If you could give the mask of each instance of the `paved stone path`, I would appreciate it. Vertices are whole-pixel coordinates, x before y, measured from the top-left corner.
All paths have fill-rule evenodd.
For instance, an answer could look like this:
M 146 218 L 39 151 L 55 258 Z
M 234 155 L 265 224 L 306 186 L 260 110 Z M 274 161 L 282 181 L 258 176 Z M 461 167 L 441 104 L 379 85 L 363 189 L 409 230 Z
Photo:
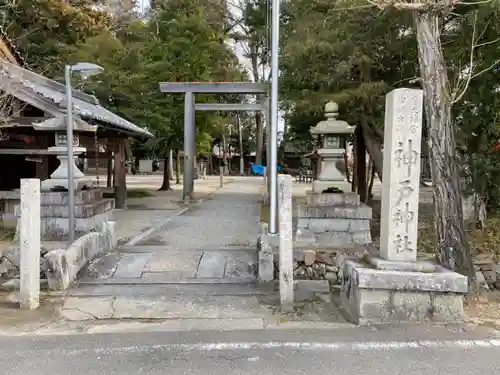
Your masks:
M 183 214 L 174 216 L 163 226 L 159 226 L 146 237 L 133 246 L 121 246 L 117 252 L 108 254 L 92 262 L 82 271 L 80 284 L 97 283 L 119 284 L 130 283 L 180 283 L 205 281 L 220 282 L 249 281 L 254 280 L 257 271 L 256 267 L 257 257 L 255 245 L 258 233 L 260 217 L 259 190 L 261 181 L 250 178 L 241 178 L 224 187 L 206 200 L 194 205 Z
M 127 318 L 136 319 L 254 319 L 272 318 L 272 314 L 259 304 L 259 296 L 263 294 L 255 284 L 257 269 L 257 251 L 255 245 L 259 229 L 260 213 L 260 191 L 262 182 L 259 178 L 237 178 L 205 200 L 193 206 L 182 214 L 172 215 L 164 225 L 156 227 L 132 246 L 122 246 L 115 251 L 93 261 L 81 271 L 79 285 L 67 292 L 61 311 L 63 317 L 69 320 L 121 319 Z

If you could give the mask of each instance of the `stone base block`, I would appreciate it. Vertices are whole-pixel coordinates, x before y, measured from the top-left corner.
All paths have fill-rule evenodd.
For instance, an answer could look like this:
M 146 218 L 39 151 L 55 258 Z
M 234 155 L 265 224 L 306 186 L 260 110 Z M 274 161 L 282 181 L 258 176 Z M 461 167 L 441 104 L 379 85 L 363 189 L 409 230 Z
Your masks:
M 62 191 L 60 192 L 41 192 L 41 205 L 59 205 L 68 206 L 68 191 Z M 85 204 L 89 202 L 95 202 L 103 200 L 103 189 L 91 189 L 87 190 L 79 191 L 75 192 L 75 204 L 78 205 Z
M 79 191 L 75 193 L 75 222 L 76 236 L 79 237 L 91 232 L 98 231 L 104 223 L 111 220 L 115 201 L 109 198 L 103 198 L 103 191 L 99 189 L 92 189 L 90 190 Z M 68 239 L 69 225 L 68 192 L 43 192 L 41 195 L 41 205 L 40 209 L 41 219 L 41 233 L 42 241 L 62 241 Z M 15 206 L 14 211 L 16 216 L 20 216 L 20 206 Z M 19 240 L 19 227 L 16 231 L 15 240 Z
M 67 191 L 69 186 L 67 178 L 63 179 L 54 179 L 50 178 L 45 180 L 41 183 L 41 190 L 45 192 L 54 191 Z M 96 181 L 89 178 L 83 177 L 85 178 L 74 179 L 73 182 L 75 191 L 86 190 L 95 187 Z
M 363 231 L 370 231 L 370 225 L 371 221 L 368 219 L 355 219 L 333 218 L 298 218 L 296 227 L 308 229 L 314 233 L 321 233 L 331 231 L 353 233 Z
M 328 231 L 317 233 L 312 232 L 310 229 L 304 228 L 298 228 L 295 234 L 295 244 L 300 247 L 303 246 L 337 248 L 348 247 L 354 245 L 372 244 L 371 231 L 369 230 L 354 232 Z
M 316 237 L 314 233 L 305 228 L 297 228 L 297 229 L 294 234 L 294 248 L 299 247 L 315 247 L 316 245 Z
M 89 203 L 75 204 L 75 218 L 89 218 L 109 211 L 114 208 L 114 199 L 110 198 L 107 198 Z M 51 205 L 41 205 L 40 210 L 40 214 L 42 218 L 69 218 L 69 205 L 57 205 L 53 204 Z M 16 216 L 20 217 L 20 206 L 16 206 L 15 211 Z
M 69 229 L 69 222 L 68 218 L 54 217 L 41 218 L 41 235 L 42 241 L 64 241 L 68 239 Z M 104 223 L 112 219 L 112 210 L 110 210 L 90 217 L 82 218 L 75 217 L 75 232 L 77 238 L 91 232 L 99 231 Z
M 420 272 L 431 273 L 436 272 L 438 265 L 429 261 L 418 261 L 414 262 L 408 261 L 394 261 L 386 260 L 382 258 L 378 257 L 371 257 L 373 258 L 368 258 L 368 262 L 372 265 L 377 269 L 382 270 L 405 271 L 416 272 Z
M 363 203 L 358 206 L 352 205 L 334 205 L 328 206 L 320 205 L 298 204 L 296 218 L 317 218 L 348 219 L 360 219 L 371 220 L 372 216 L 372 208 Z
M 344 193 L 351 192 L 352 188 L 351 184 L 346 181 L 330 181 L 316 180 L 314 181 L 313 182 L 313 192 L 316 193 L 321 193 L 325 190 L 329 188 L 337 188 L 343 191 Z
M 372 267 L 355 261 L 346 260 L 343 265 L 341 293 L 341 302 L 350 320 L 359 325 L 406 322 L 418 322 L 430 320 L 445 322 L 457 322 L 463 320 L 464 316 L 463 305 L 463 295 L 467 293 L 468 279 L 464 276 L 436 265 L 433 272 L 386 270 L 376 269 Z
M 358 206 L 360 203 L 360 196 L 356 193 L 323 193 L 316 193 L 310 190 L 306 192 L 306 203 L 309 205 L 319 205 L 328 206 L 341 205 Z

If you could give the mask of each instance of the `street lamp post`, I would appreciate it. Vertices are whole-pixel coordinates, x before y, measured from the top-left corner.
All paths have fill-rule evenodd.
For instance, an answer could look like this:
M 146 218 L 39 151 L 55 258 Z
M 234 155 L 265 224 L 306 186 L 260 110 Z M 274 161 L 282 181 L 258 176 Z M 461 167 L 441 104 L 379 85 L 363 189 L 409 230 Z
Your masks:
M 66 112 L 67 139 L 68 173 L 68 216 L 69 226 L 68 241 L 70 246 L 75 240 L 75 192 L 74 179 L 73 136 L 73 114 L 72 91 L 71 76 L 72 72 L 79 72 L 82 77 L 86 78 L 99 73 L 103 71 L 103 68 L 94 64 L 83 62 L 81 62 L 74 65 L 65 65 L 65 72 L 66 104 L 67 105 Z
M 271 45 L 271 89 L 270 122 L 270 133 L 269 142 L 270 154 L 267 163 L 269 170 L 269 194 L 270 208 L 269 227 L 268 229 L 270 234 L 277 234 L 277 214 L 278 204 L 277 200 L 278 196 L 277 191 L 277 131 L 279 115 L 278 108 L 278 84 L 279 68 L 278 64 L 279 42 L 280 1 L 281 0 L 272 0 Z

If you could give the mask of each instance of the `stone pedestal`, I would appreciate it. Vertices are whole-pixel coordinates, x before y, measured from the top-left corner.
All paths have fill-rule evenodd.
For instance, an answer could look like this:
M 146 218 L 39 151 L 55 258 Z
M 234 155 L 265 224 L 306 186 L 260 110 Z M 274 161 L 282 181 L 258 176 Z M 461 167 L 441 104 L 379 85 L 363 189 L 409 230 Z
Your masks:
M 372 215 L 372 209 L 364 204 L 360 203 L 360 197 L 355 193 L 351 193 L 351 184 L 346 181 L 344 173 L 346 169 L 344 157 L 346 147 L 347 137 L 356 129 L 345 121 L 337 120 L 338 108 L 337 103 L 331 102 L 325 106 L 325 114 L 326 120 L 320 122 L 310 130 L 313 137 L 321 139 L 321 148 L 316 152 L 322 161 L 322 167 L 317 180 L 313 181 L 313 190 L 306 193 L 306 204 L 298 205 L 296 215 L 297 219 L 296 244 L 301 245 L 332 248 L 343 247 L 355 244 L 366 244 L 371 243 L 370 223 Z M 324 192 L 331 189 L 335 192 Z
M 103 191 L 99 189 L 93 189 L 76 192 L 75 196 L 75 215 L 76 237 L 80 237 L 87 233 L 99 230 L 104 223 L 112 220 L 112 211 L 114 207 L 114 199 L 107 199 L 103 198 Z M 69 231 L 68 208 L 68 192 L 42 192 L 40 212 L 41 220 L 41 237 L 42 241 L 60 241 L 67 240 Z M 16 217 L 20 215 L 20 207 L 16 205 L 15 210 Z M 18 226 L 16 235 L 16 239 L 20 229 L 18 220 Z
M 51 174 L 49 179 L 44 180 L 41 185 L 42 191 L 64 191 L 68 190 L 69 183 L 68 182 L 68 165 L 67 146 L 55 146 L 47 148 L 50 153 L 55 154 L 60 161 L 60 164 L 56 170 Z M 82 147 L 74 147 L 73 168 L 74 174 L 74 178 L 73 182 L 75 191 L 91 188 L 94 184 L 91 178 L 86 178 L 84 175 L 76 165 L 75 161 L 78 155 L 85 152 L 86 149 Z
M 464 318 L 463 307 L 463 294 L 467 292 L 468 281 L 467 277 L 448 270 L 440 266 L 427 263 L 405 263 L 397 264 L 385 263 L 379 259 L 369 261 L 365 263 L 348 260 L 344 262 L 342 274 L 341 302 L 350 320 L 359 325 L 390 323 L 396 323 L 408 321 L 421 322 L 429 321 L 450 322 L 458 322 Z
M 418 213 L 419 199 L 421 133 L 422 129 L 422 91 L 413 89 L 397 89 L 387 95 L 385 121 L 381 223 L 380 256 L 361 260 L 346 260 L 343 266 L 341 297 L 343 307 L 352 321 L 358 324 L 372 324 L 394 322 L 434 320 L 450 322 L 463 320 L 463 294 L 467 292 L 468 278 L 431 262 L 421 262 L 417 260 Z
M 371 228 L 372 208 L 362 203 L 361 204 L 359 195 L 355 193 L 315 193 L 309 190 L 306 194 L 306 204 L 301 204 L 297 205 L 297 221 L 296 240 L 298 244 L 309 245 L 316 247 L 326 247 L 330 248 L 343 247 L 356 244 L 368 244 L 372 242 L 371 235 Z

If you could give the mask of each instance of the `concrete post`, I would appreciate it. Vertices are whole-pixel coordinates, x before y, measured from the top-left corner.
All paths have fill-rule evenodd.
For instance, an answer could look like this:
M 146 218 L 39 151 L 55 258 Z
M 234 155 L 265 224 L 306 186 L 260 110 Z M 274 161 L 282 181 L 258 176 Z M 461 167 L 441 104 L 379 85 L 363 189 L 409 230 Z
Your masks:
M 39 305 L 40 283 L 40 248 L 41 244 L 40 235 L 40 179 L 21 179 L 21 197 L 20 236 L 20 307 L 24 309 L 36 309 Z
M 292 177 L 289 175 L 277 175 L 278 189 L 278 199 L 279 233 L 279 285 L 281 306 L 282 312 L 292 312 L 294 309 L 293 260 L 292 218 Z
M 222 166 L 219 167 L 220 179 L 220 188 L 224 187 L 223 186 L 224 169 L 224 167 Z
M 193 193 L 194 175 L 193 171 L 194 165 L 193 163 L 195 155 L 195 103 L 194 94 L 191 92 L 185 92 L 184 115 L 184 170 L 183 193 L 184 201 L 190 200 Z

